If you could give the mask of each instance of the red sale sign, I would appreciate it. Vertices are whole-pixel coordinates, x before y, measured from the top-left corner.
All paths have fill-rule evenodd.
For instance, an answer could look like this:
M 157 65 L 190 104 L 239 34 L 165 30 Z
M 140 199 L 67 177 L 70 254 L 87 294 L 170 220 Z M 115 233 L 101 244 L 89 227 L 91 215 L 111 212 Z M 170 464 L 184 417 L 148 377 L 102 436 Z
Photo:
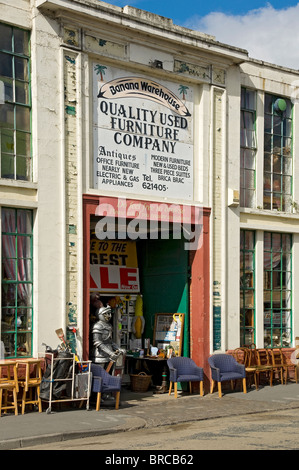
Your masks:
M 138 268 L 134 268 L 130 267 L 113 265 L 90 265 L 90 286 L 91 290 L 99 290 L 103 292 L 134 292 L 138 293 L 140 291 L 139 280 L 139 272 Z

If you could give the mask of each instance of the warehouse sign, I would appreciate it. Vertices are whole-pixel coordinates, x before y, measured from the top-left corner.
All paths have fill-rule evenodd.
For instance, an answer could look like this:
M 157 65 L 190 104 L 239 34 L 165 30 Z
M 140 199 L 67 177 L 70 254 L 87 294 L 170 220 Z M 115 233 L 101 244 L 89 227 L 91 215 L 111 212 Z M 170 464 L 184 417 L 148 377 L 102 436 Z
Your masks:
M 129 193 L 137 195 L 188 200 L 193 200 L 193 88 L 170 82 L 159 83 L 145 77 L 127 75 L 123 70 L 94 64 L 94 188 L 118 193 Z
M 139 271 L 137 261 L 136 243 L 132 241 L 101 240 L 93 239 L 90 243 L 90 291 L 113 292 L 113 293 L 122 292 L 138 293 L 140 291 L 139 278 Z
M 146 98 L 167 107 L 182 116 L 190 116 L 190 113 L 184 104 L 177 96 L 164 86 L 153 81 L 137 77 L 126 77 L 110 81 L 102 86 L 99 91 L 98 98 L 104 98 L 108 99 L 129 97 L 138 98 Z

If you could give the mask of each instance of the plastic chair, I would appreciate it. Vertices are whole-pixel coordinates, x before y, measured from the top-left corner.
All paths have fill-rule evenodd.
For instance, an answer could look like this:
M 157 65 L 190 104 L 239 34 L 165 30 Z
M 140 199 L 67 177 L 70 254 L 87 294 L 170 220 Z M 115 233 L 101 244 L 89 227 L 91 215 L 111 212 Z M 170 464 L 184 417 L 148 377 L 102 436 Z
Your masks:
M 167 366 L 168 364 L 170 374 L 169 381 L 170 381 L 169 394 L 170 395 L 172 390 L 172 386 L 174 383 L 174 393 L 176 399 L 177 397 L 177 382 L 189 382 L 189 390 L 192 394 L 192 382 L 200 382 L 200 396 L 203 396 L 203 369 L 197 366 L 195 362 L 190 358 L 178 356 L 178 357 L 169 358 L 167 361 Z
M 18 415 L 18 411 L 17 394 L 19 390 L 18 383 L 17 370 L 17 366 L 16 362 L 12 361 L 1 361 L 0 364 L 0 417 L 2 411 L 5 411 L 9 409 L 13 409 L 15 411 L 15 415 Z M 12 403 L 8 404 L 7 396 L 8 392 L 12 392 L 13 398 Z M 12 378 L 11 371 L 11 366 L 13 369 L 13 376 Z M 4 401 L 3 398 L 3 391 L 4 393 Z
M 116 393 L 115 409 L 117 410 L 119 407 L 120 396 L 121 386 L 121 376 L 111 376 L 101 365 L 94 363 L 91 364 L 92 382 L 92 386 L 91 391 L 97 393 L 96 411 L 100 410 L 101 393 Z
M 19 380 L 19 386 L 22 390 L 22 396 L 21 400 L 22 414 L 24 414 L 26 405 L 38 405 L 38 411 L 42 413 L 42 407 L 40 395 L 40 386 L 42 378 L 41 365 L 42 359 L 33 359 L 28 359 L 17 362 L 18 372 L 25 365 L 25 370 L 24 377 Z
M 228 354 L 216 354 L 209 357 L 208 361 L 211 369 L 211 373 L 212 379 L 210 392 L 213 393 L 215 382 L 217 382 L 218 386 L 218 391 L 219 397 L 222 397 L 222 388 L 221 386 L 222 382 L 229 381 L 233 382 L 235 380 L 242 379 L 243 385 L 243 392 L 247 394 L 246 383 L 246 373 L 244 364 L 240 364 L 236 361 L 234 357 Z

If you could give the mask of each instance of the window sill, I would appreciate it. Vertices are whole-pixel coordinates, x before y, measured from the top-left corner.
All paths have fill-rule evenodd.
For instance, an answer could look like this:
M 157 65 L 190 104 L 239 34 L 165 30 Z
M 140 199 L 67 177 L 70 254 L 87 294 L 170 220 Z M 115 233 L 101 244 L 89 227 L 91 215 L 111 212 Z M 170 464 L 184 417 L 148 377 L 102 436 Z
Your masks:
M 240 213 L 253 214 L 257 215 L 275 217 L 288 218 L 292 218 L 299 219 L 299 213 L 287 212 L 280 211 L 276 210 L 272 210 L 260 209 L 252 208 L 240 207 Z
M 0 187 L 3 186 L 10 187 L 14 187 L 28 189 L 38 189 L 38 184 L 33 182 L 30 182 L 22 180 L 17 180 L 5 178 L 0 178 Z

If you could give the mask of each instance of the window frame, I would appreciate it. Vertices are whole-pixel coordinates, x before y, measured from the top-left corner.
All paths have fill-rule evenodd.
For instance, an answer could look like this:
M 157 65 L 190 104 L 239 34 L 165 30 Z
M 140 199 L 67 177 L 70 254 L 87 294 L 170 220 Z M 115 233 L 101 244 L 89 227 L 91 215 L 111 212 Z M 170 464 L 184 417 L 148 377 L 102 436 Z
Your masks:
M 4 105 L 1 105 L 0 113 L 1 112 L 11 116 L 11 123 L 4 117 L 2 127 L 0 121 L 0 154 L 1 158 L 0 173 L 0 179 L 11 179 L 15 181 L 21 180 L 31 182 L 33 178 L 32 149 L 32 108 L 31 85 L 31 61 L 30 38 L 30 31 L 6 24 L 1 21 L 0 25 L 11 30 L 11 50 L 0 47 L 0 54 L 11 58 L 11 77 L 4 74 L 0 75 L 0 79 L 4 84 L 5 92 Z M 19 52 L 15 50 L 17 44 L 16 31 L 23 33 L 26 38 L 26 43 L 25 52 Z M 24 61 L 24 78 L 17 76 L 18 62 Z M 17 89 L 23 85 L 23 101 L 17 97 Z
M 33 273 L 33 226 L 34 214 L 32 209 L 4 207 L 1 208 L 2 218 L 2 228 L 1 232 L 2 244 L 2 255 L 1 259 L 2 265 L 2 270 L 1 289 L 2 293 L 1 312 L 1 338 L 5 346 L 4 336 L 13 335 L 13 349 L 12 353 L 7 353 L 6 359 L 11 358 L 28 357 L 32 357 L 33 345 L 33 321 L 34 317 L 33 298 L 33 288 L 34 284 Z M 3 231 L 3 218 L 5 210 L 10 211 L 14 211 L 14 224 L 15 230 Z M 21 211 L 26 212 L 30 217 L 30 232 L 22 232 L 19 228 L 18 215 Z M 15 251 L 13 257 L 4 256 L 4 236 L 15 237 L 14 245 Z M 15 265 L 15 279 L 3 279 L 4 269 L 4 260 L 11 260 Z M 29 280 L 19 279 L 19 264 L 20 260 L 26 261 L 30 260 L 30 269 Z M 29 242 L 30 252 L 29 257 L 19 256 L 18 249 L 18 237 L 22 237 L 21 241 L 28 238 Z M 30 285 L 30 300 L 29 305 L 20 305 L 23 303 L 18 299 L 20 298 L 18 288 L 23 286 Z M 14 311 L 14 318 L 11 329 L 3 328 L 2 325 L 5 319 L 9 317 L 8 312 L 6 317 L 4 311 Z M 10 304 L 4 305 L 4 289 L 13 293 L 14 301 Z M 24 339 L 23 346 L 27 341 L 30 345 L 26 354 L 17 346 L 22 344 L 22 334 Z M 23 323 L 24 310 L 26 313 L 24 326 Z
M 256 205 L 256 168 L 257 146 L 257 133 L 256 129 L 257 109 L 257 94 L 256 90 L 245 87 L 241 87 L 240 112 L 240 206 L 254 208 Z M 243 138 L 242 133 L 249 129 L 242 125 L 246 121 L 245 116 L 247 115 L 251 116 L 251 120 L 254 145 L 247 145 Z M 247 152 L 252 152 L 253 168 L 247 167 L 245 163 Z M 253 188 L 248 188 L 246 184 L 247 179 L 246 177 L 251 171 L 253 174 Z M 252 108 L 246 103 L 247 93 L 252 93 L 253 95 L 254 108 Z M 249 196 L 251 190 L 252 194 L 251 199 Z M 251 200 L 251 203 L 247 202 Z
M 247 346 L 256 342 L 256 299 L 255 280 L 256 272 L 255 274 L 256 236 L 255 231 L 251 230 L 241 229 L 240 232 L 240 346 Z M 246 271 L 246 255 L 252 254 L 252 280 L 251 285 L 246 285 L 248 280 L 248 276 L 251 272 L 250 270 Z M 253 300 L 253 306 L 246 305 L 246 292 L 252 292 Z M 252 234 L 252 248 L 250 249 L 245 246 L 246 235 Z M 253 325 L 246 325 L 246 312 L 251 310 L 252 321 Z M 249 333 L 251 336 L 250 341 L 247 341 L 246 336 L 249 340 Z
M 263 250 L 264 254 L 263 273 L 263 314 L 264 336 L 264 347 L 272 348 L 273 347 L 286 348 L 291 347 L 293 339 L 293 311 L 292 307 L 293 285 L 293 263 L 292 248 L 293 238 L 292 234 L 286 233 L 272 232 L 264 231 L 264 245 Z M 273 242 L 274 234 L 276 237 L 280 236 L 280 245 L 278 249 L 273 250 Z M 284 262 L 283 258 L 285 254 L 289 254 L 289 269 L 282 269 Z M 289 312 L 289 326 L 283 326 L 283 312 Z M 290 249 L 283 251 L 283 237 L 289 237 L 289 241 Z M 274 342 L 273 330 L 280 330 L 280 340 L 279 344 Z M 283 287 L 283 272 L 287 280 L 287 272 L 289 275 L 289 289 Z M 288 306 L 283 307 L 283 292 L 288 293 L 289 297 L 288 302 Z M 289 339 L 288 344 L 283 344 L 283 332 L 289 332 Z M 279 316 L 280 326 L 276 326 L 273 319 L 278 316 L 279 311 Z M 266 261 L 267 263 L 266 254 L 270 260 L 270 269 L 265 269 Z M 266 319 L 265 314 L 270 315 L 270 326 L 266 326 Z M 267 247 L 265 239 L 268 234 L 270 237 L 270 247 Z M 280 255 L 279 262 L 274 262 L 274 254 Z M 274 306 L 275 301 L 277 302 L 278 293 L 279 295 L 280 306 Z M 279 278 L 280 286 L 275 288 L 275 281 Z M 266 293 L 270 295 L 268 300 L 269 306 L 266 306 Z M 268 344 L 266 343 L 267 331 L 270 332 Z M 265 288 L 267 281 L 271 288 Z M 280 270 L 275 268 L 280 264 Z M 266 277 L 266 272 L 269 275 Z
M 264 114 L 264 149 L 263 192 L 263 208 L 266 210 L 276 210 L 286 212 L 291 212 L 292 205 L 293 183 L 293 106 L 289 98 L 269 93 L 265 93 Z M 287 117 L 284 111 L 279 111 L 275 110 L 275 103 L 279 100 L 284 100 L 291 110 Z M 271 100 L 271 110 L 267 110 L 267 100 Z M 289 192 L 285 192 L 286 182 L 289 179 Z M 289 173 L 284 171 L 286 161 L 289 161 L 288 167 Z M 288 138 L 290 141 L 290 147 L 284 145 Z M 290 135 L 284 132 L 288 126 L 290 129 Z M 279 132 L 275 132 L 275 127 L 280 126 Z M 275 142 L 280 141 L 280 146 L 275 146 Z M 289 155 L 285 149 L 289 148 Z M 279 164 L 275 163 L 275 156 Z M 267 155 L 269 158 L 269 163 L 267 160 Z M 279 165 L 280 169 L 276 169 Z

